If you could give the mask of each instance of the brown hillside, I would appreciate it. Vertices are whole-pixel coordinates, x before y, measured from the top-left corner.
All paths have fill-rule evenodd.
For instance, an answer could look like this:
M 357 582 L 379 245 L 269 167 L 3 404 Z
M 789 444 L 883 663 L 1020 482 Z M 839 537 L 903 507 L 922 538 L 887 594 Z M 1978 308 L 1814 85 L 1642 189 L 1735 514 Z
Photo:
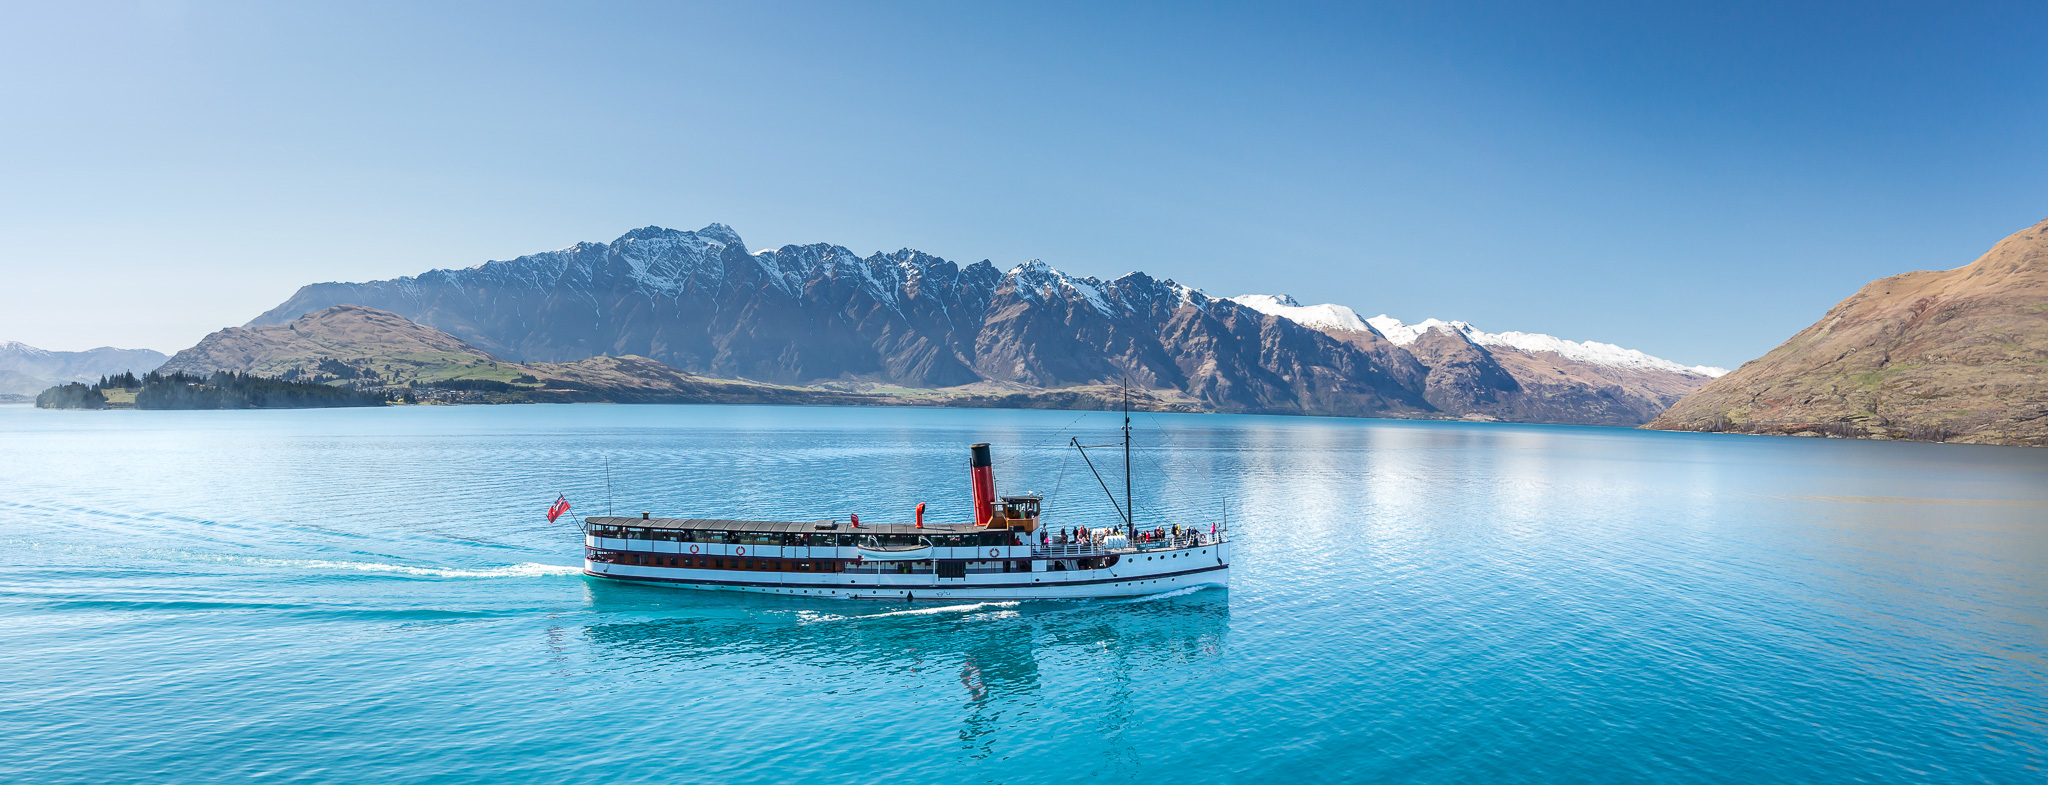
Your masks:
M 1645 427 L 1656 429 L 1958 441 L 1993 444 L 2048 445 L 2048 220 L 2001 240 L 1974 263 L 1953 270 L 1912 272 L 1875 281 L 1829 311 L 1822 319 L 1761 358 L 1703 387 Z

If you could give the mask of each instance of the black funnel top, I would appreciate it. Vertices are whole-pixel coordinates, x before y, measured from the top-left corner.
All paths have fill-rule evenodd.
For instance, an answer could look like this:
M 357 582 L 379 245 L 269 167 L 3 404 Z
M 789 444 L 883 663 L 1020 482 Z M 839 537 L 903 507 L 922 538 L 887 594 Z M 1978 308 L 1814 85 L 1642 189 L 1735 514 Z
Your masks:
M 977 468 L 993 466 L 990 454 L 990 446 L 987 442 L 970 445 L 971 453 L 970 467 Z

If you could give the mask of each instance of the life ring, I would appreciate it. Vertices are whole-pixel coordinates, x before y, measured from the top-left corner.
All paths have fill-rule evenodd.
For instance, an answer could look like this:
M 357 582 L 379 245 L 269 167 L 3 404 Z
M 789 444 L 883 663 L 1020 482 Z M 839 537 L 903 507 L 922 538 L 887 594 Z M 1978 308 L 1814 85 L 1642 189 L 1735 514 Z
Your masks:
M 995 548 L 991 548 L 988 555 L 992 558 L 999 557 L 999 549 Z
M 744 547 L 735 547 L 735 555 L 744 555 L 745 551 Z
M 693 554 L 697 554 L 699 551 L 698 545 L 692 544 L 689 548 L 689 553 Z

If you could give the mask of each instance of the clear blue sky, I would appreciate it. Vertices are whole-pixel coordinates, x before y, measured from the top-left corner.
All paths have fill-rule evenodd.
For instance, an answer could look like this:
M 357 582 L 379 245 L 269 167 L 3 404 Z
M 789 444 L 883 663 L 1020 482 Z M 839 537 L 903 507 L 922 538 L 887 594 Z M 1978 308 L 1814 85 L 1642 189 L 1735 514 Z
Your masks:
M 61 350 L 106 344 L 176 350 L 278 303 L 304 282 L 386 278 L 613 238 L 633 226 L 731 224 L 755 247 L 827 240 L 864 252 L 910 246 L 963 261 L 1040 259 L 1077 273 L 1110 276 L 1138 268 L 1222 295 L 1282 292 L 1414 320 L 1429 316 L 1622 344 L 1682 362 L 1734 366 L 1769 349 L 1873 277 L 1967 263 L 1997 239 L 2048 215 L 2048 6 L 1696 4 L 1243 6 L 954 3 L 731 5 L 23 2 L 0 9 L 0 337 Z

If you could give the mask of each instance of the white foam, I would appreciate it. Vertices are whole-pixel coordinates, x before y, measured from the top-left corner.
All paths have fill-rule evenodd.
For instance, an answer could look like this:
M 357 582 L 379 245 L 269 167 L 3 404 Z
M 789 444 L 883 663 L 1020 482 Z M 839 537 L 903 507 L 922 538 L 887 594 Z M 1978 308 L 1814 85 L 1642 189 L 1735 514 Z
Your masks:
M 934 615 L 944 613 L 964 613 L 986 608 L 1015 608 L 1019 601 L 1000 601 L 926 608 L 917 608 L 851 617 L 857 619 L 881 618 L 899 616 Z
M 372 562 L 244 558 L 239 562 L 261 566 L 322 570 L 352 571 L 452 578 L 487 578 L 530 577 L 581 574 L 581 568 L 537 563 L 522 563 L 490 568 L 462 568 L 428 567 Z M 220 557 L 219 561 L 239 560 L 236 557 Z
M 200 562 L 251 567 L 308 570 L 346 571 L 449 578 L 510 578 L 581 574 L 581 567 L 533 563 L 520 563 L 495 567 L 465 568 L 408 565 L 391 563 L 324 559 L 292 559 L 198 553 L 177 549 L 155 548 L 118 548 L 90 545 L 55 545 L 27 540 L 6 540 L 0 544 L 28 549 L 127 557 L 139 556 L 169 561 Z
M 992 601 L 988 602 L 911 609 L 853 616 L 806 611 L 798 612 L 799 619 L 803 623 L 842 621 L 853 619 L 870 619 L 903 616 L 914 616 L 933 615 L 945 613 L 967 613 L 986 608 L 1014 608 L 1019 605 L 1019 601 Z
M 1190 586 L 1171 590 L 1162 593 L 1113 601 L 1109 604 L 1134 604 L 1150 602 L 1186 596 L 1212 587 L 1206 586 Z

